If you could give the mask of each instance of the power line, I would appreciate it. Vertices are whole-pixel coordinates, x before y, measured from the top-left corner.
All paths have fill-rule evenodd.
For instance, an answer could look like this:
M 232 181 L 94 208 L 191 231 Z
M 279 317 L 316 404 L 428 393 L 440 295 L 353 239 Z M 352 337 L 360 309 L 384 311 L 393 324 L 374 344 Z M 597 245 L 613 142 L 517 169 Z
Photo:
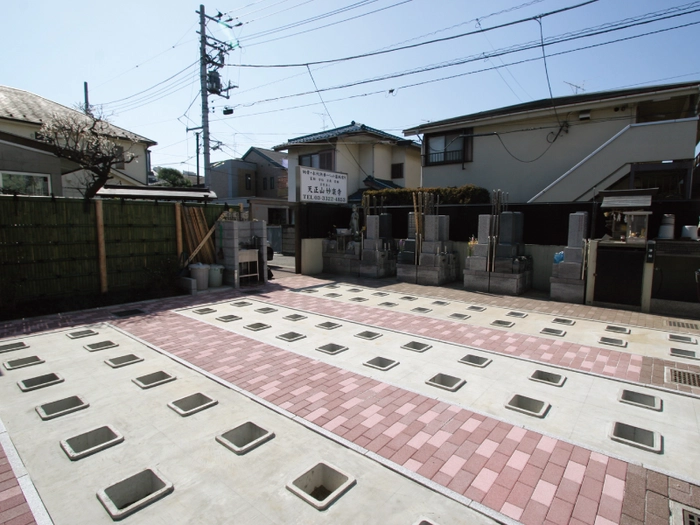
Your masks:
M 542 18 L 551 16 L 582 7 L 596 2 L 599 0 L 589 0 L 585 2 L 557 10 L 544 13 L 535 17 L 531 17 L 514 21 L 483 29 L 479 29 L 459 34 L 394 48 L 371 52 L 350 56 L 340 58 L 302 63 L 282 64 L 242 64 L 236 65 L 236 67 L 255 68 L 287 68 L 302 67 L 320 65 L 353 60 L 375 56 L 434 44 L 444 42 L 505 28 L 531 21 L 536 18 Z
M 149 91 L 155 88 L 164 83 L 169 81 L 174 78 L 191 68 L 199 62 L 196 61 L 179 71 L 178 72 L 162 81 L 161 81 L 146 89 L 126 97 L 112 101 L 103 103 L 98 105 L 107 106 L 131 99 Z

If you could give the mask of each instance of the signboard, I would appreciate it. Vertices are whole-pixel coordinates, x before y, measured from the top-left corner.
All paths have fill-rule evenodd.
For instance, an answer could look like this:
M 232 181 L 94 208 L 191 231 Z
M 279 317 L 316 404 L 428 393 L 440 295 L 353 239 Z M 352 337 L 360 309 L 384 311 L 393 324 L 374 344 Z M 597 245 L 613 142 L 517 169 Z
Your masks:
M 305 202 L 330 203 L 347 203 L 347 174 L 319 170 L 302 166 L 300 166 L 300 201 Z

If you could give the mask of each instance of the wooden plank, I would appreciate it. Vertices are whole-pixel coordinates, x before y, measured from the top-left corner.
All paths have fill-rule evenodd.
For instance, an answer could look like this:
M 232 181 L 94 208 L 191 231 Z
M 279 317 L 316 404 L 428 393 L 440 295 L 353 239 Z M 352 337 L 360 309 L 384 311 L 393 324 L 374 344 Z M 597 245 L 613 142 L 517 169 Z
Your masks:
M 181 217 L 181 203 L 175 203 L 175 218 L 176 240 L 176 253 L 179 258 L 183 250 L 182 226 Z
M 225 211 L 214 223 L 204 238 L 200 243 L 188 260 L 187 264 L 189 264 L 190 260 L 199 252 L 202 247 L 206 245 L 207 242 L 211 242 L 211 236 L 214 232 L 217 224 L 219 220 L 223 218 L 225 214 Z
M 101 200 L 95 200 L 95 206 L 97 237 L 98 259 L 98 266 L 100 285 L 100 292 L 103 294 L 107 293 L 108 289 L 107 270 L 106 253 L 104 231 L 104 227 L 103 204 Z

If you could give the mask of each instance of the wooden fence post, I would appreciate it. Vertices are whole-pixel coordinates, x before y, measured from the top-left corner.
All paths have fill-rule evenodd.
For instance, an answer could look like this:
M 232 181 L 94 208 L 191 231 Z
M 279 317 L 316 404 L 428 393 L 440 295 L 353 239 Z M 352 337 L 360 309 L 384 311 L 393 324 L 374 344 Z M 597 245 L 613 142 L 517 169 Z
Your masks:
M 181 203 L 175 203 L 175 216 L 176 238 L 176 245 L 177 253 L 178 259 L 183 251 L 182 225 L 181 220 Z
M 108 292 L 107 266 L 106 259 L 106 252 L 104 230 L 103 201 L 99 200 L 95 201 L 98 254 L 98 261 L 100 280 L 100 292 L 104 294 Z

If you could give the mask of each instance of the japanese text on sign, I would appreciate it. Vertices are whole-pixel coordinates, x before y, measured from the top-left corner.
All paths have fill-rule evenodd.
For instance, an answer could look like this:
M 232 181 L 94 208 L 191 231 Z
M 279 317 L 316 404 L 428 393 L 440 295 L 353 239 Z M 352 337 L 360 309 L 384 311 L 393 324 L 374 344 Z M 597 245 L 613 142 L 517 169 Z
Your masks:
M 302 202 L 343 203 L 347 203 L 347 174 L 322 171 L 304 167 L 300 167 L 300 196 Z

